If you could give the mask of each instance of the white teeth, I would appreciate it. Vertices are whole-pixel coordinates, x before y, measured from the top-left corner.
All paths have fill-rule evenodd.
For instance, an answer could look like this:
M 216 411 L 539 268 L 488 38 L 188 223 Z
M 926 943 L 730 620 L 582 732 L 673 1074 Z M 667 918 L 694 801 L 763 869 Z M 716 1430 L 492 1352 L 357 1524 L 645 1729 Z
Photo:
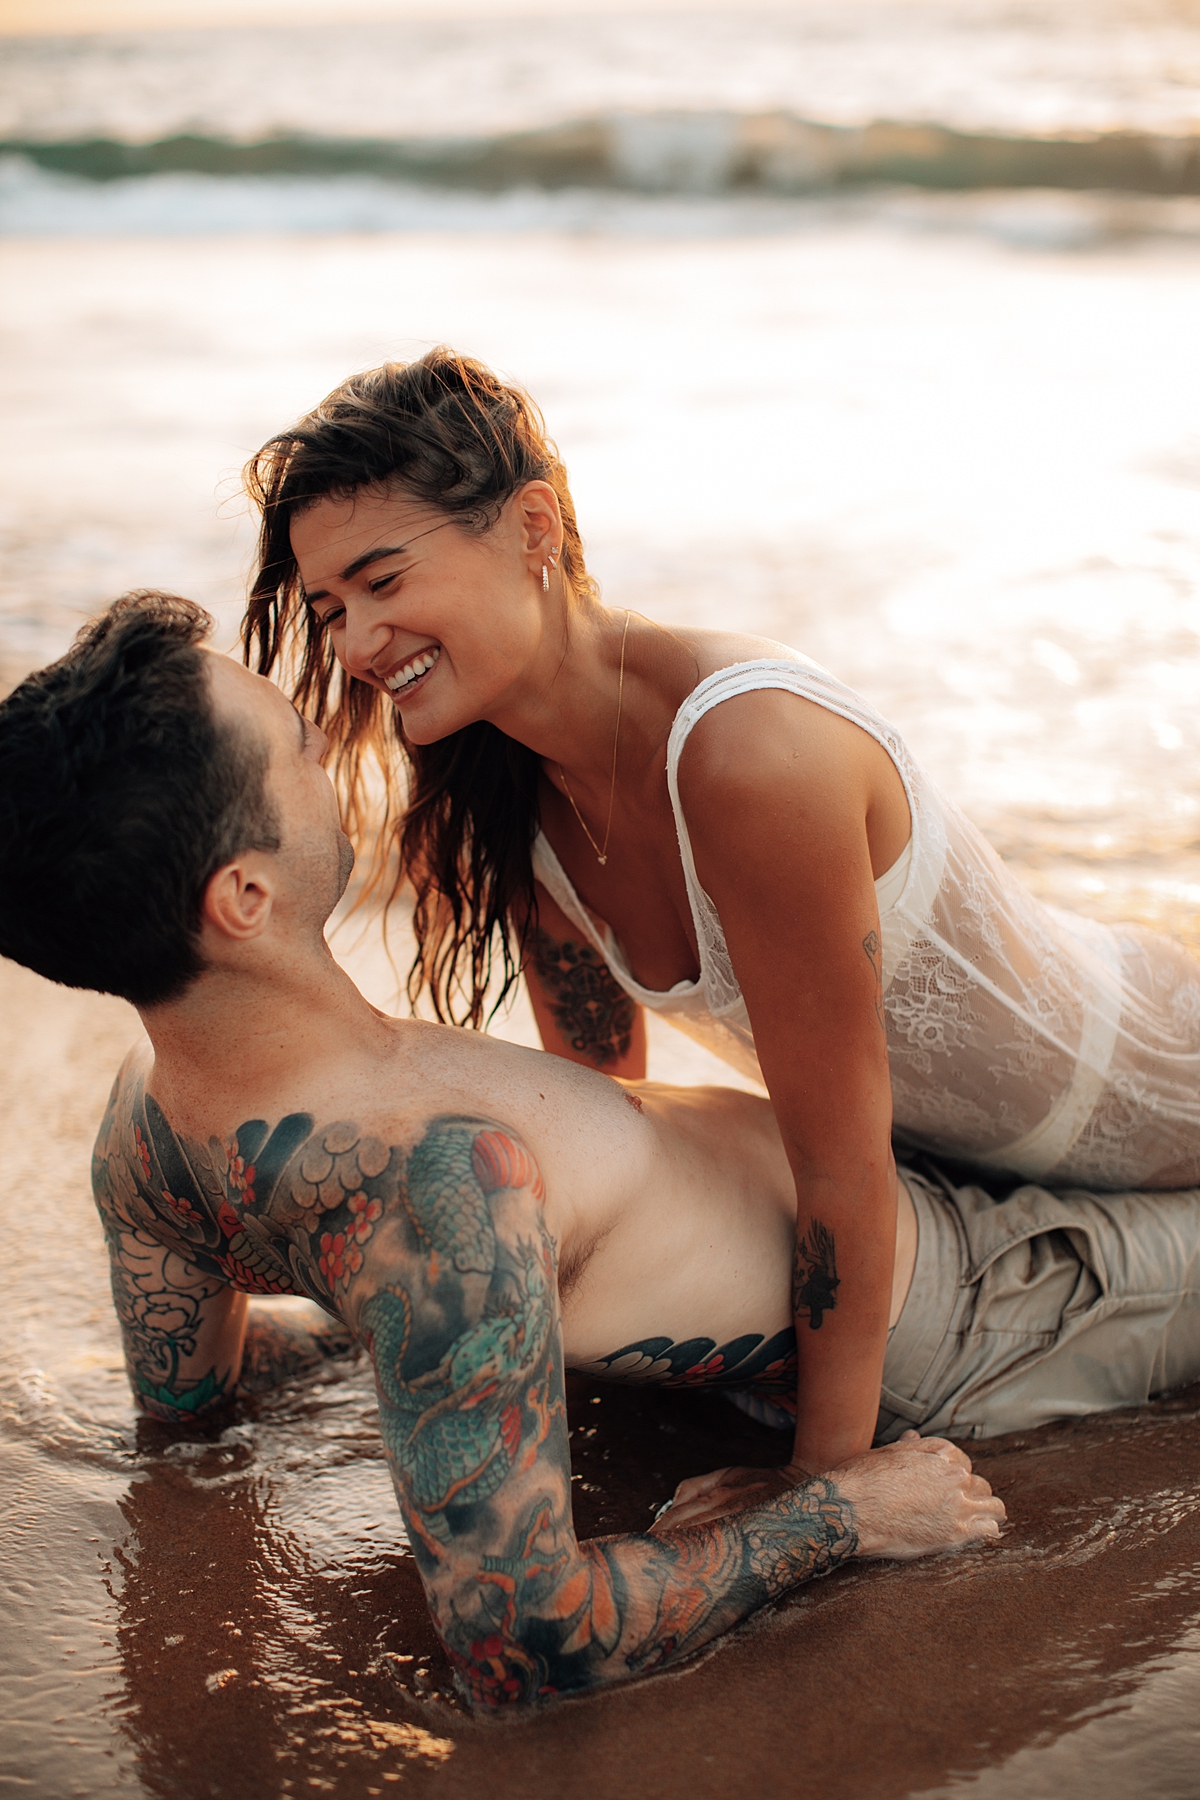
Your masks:
M 410 684 L 433 667 L 440 655 L 440 649 L 435 649 L 417 656 L 386 680 L 385 685 L 391 692 L 396 692 Z

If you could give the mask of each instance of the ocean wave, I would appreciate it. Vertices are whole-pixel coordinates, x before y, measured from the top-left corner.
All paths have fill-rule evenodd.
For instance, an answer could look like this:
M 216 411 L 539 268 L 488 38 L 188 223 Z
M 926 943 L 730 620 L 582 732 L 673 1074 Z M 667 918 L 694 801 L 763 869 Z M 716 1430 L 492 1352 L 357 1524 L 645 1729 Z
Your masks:
M 681 111 L 624 113 L 492 136 L 438 136 L 386 139 L 282 134 L 250 142 L 196 133 L 182 133 L 145 143 L 102 137 L 52 141 L 13 138 L 0 143 L 0 155 L 20 156 L 44 171 L 99 183 L 174 174 L 228 178 L 373 179 L 493 193 L 524 186 L 544 189 L 591 188 L 648 193 L 793 195 L 887 183 L 950 190 L 1035 187 L 1180 195 L 1200 195 L 1200 135 L 1112 131 L 1043 136 L 963 131 L 939 123 L 879 120 L 851 127 L 779 113 Z
M 968 230 L 1016 247 L 1051 250 L 1080 249 L 1117 238 L 1156 235 L 1200 237 L 1200 138 L 1172 161 L 1157 140 L 1021 144 L 1006 163 L 1009 146 L 992 141 L 993 156 L 937 157 L 938 134 L 900 127 L 829 137 L 834 128 L 808 127 L 770 134 L 730 134 L 727 120 L 647 118 L 499 141 L 491 153 L 458 141 L 399 144 L 342 140 L 278 139 L 250 146 L 193 136 L 138 146 L 109 140 L 54 145 L 0 144 L 0 236 L 553 231 L 667 238 L 764 235 L 868 216 L 903 230 Z

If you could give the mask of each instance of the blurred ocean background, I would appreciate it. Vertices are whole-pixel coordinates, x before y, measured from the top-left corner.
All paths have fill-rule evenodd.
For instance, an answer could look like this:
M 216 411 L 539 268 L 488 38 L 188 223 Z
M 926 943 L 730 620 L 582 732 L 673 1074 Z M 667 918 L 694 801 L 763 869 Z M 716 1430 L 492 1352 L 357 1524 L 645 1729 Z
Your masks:
M 128 585 L 174 585 L 236 620 L 252 541 L 235 474 L 256 444 L 354 368 L 444 340 L 492 361 L 540 398 L 570 466 L 594 566 L 609 600 L 659 616 L 741 624 L 799 645 L 871 694 L 1007 852 L 1068 903 L 1151 916 L 1190 936 L 1199 895 L 1197 495 L 1200 484 L 1200 6 L 1193 0 L 810 0 L 776 6 L 506 8 L 494 3 L 355 20 L 351 6 L 299 27 L 256 25 L 0 37 L 0 376 L 8 425 L 0 451 L 0 651 L 18 664 L 51 654 L 90 606 Z
M 215 0 L 207 28 L 186 5 L 3 0 L 0 16 L 0 668 L 10 680 L 60 651 L 86 614 L 127 587 L 170 587 L 210 605 L 233 643 L 254 543 L 237 473 L 254 448 L 353 370 L 444 342 L 488 360 L 540 400 L 570 470 L 590 560 L 608 601 L 664 620 L 742 627 L 797 645 L 869 695 L 1038 892 L 1102 918 L 1136 917 L 1200 942 L 1200 0 L 801 0 L 773 5 L 451 4 L 299 7 L 291 25 Z M 212 1784 L 204 1751 L 155 1764 L 121 1684 L 121 1655 L 95 1557 L 135 1558 L 133 1498 L 219 1479 L 181 1451 L 139 1463 L 82 1173 L 93 1119 L 131 1021 L 120 1006 L 45 991 L 10 972 L 5 1140 L 9 1191 L 74 1221 L 51 1288 L 24 1198 L 3 1320 L 0 1410 L 25 1461 L 12 1505 L 29 1530 L 4 1567 L 26 1626 L 12 1665 L 25 1737 L 13 1782 L 34 1794 L 260 1795 L 275 1786 Z M 339 1643 L 317 1601 L 297 1625 L 280 1568 L 326 1569 L 355 1537 L 366 1566 L 393 1525 L 365 1383 L 268 1432 L 238 1425 L 228 1444 L 261 1519 L 262 1703 L 290 1721 L 297 1782 L 357 1796 L 335 1768 Z M 1195 1674 L 1162 1712 L 1150 1676 L 1167 1649 L 1148 1638 L 1137 1719 L 1110 1720 L 1112 1689 L 1080 1687 L 1095 1727 L 993 1768 L 945 1781 L 993 1800 L 1195 1794 Z M 651 1048 L 656 1075 L 713 1080 L 725 1073 L 664 1027 Z M 396 982 L 362 941 L 342 950 L 384 1005 Z M 301 1683 L 288 1659 L 303 1638 L 320 1670 Z M 343 1401 L 358 1437 L 339 1450 Z M 530 1036 L 520 1010 L 500 1029 Z

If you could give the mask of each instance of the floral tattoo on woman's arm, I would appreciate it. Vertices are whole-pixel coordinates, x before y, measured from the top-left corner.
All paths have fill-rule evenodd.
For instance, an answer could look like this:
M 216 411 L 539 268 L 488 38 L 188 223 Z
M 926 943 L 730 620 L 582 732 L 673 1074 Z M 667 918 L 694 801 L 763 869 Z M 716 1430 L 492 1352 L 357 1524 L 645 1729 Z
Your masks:
M 594 947 L 569 940 L 558 941 L 538 926 L 529 934 L 528 949 L 535 973 L 545 993 L 553 1020 L 572 1049 L 601 1069 L 622 1059 L 629 1051 L 637 1013 L 636 1004 L 617 981 Z

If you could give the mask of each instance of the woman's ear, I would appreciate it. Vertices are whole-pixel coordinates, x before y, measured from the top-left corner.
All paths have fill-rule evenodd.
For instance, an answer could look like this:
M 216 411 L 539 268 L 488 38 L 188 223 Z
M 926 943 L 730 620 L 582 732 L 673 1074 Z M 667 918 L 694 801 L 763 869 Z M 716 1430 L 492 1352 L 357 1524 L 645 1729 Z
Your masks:
M 248 852 L 244 857 L 229 863 L 216 871 L 206 886 L 201 910 L 202 922 L 225 938 L 237 942 L 250 941 L 260 936 L 268 924 L 273 907 L 274 889 L 273 873 L 262 855 Z
M 517 523 L 523 552 L 541 562 L 546 561 L 551 551 L 557 553 L 561 549 L 563 538 L 562 516 L 557 494 L 548 482 L 537 480 L 525 484 L 514 497 L 517 514 Z

